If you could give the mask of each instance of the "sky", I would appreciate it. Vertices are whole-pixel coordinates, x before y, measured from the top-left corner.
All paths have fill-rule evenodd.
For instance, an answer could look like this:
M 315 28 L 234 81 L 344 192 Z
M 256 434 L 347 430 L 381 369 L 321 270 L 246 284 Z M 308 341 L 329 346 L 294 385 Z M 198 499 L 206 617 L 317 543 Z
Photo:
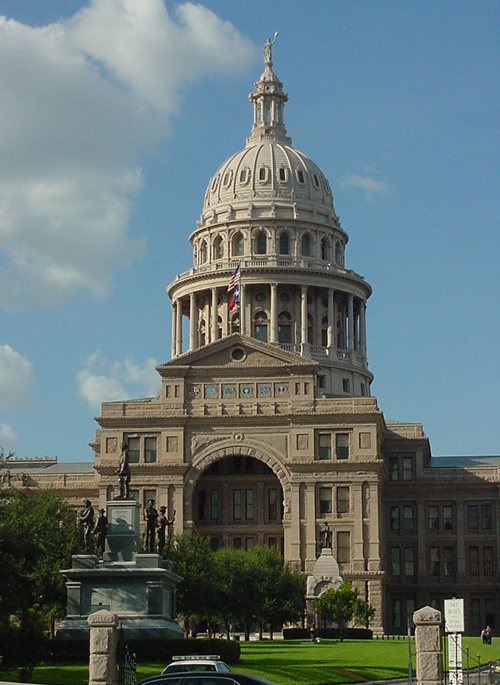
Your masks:
M 375 380 L 371 388 L 387 420 L 422 422 L 434 455 L 500 455 L 499 161 L 500 81 L 500 2 L 487 0 L 316 0 L 313 4 L 297 0 L 208 0 L 200 4 L 162 0 L 0 0 L 0 446 L 21 456 L 58 456 L 60 461 L 93 461 L 92 442 L 101 401 L 153 396 L 161 385 L 154 367 L 170 357 L 170 304 L 164 289 L 177 273 L 191 268 L 192 254 L 188 238 L 200 214 L 206 183 L 225 158 L 243 147 L 253 119 L 248 95 L 262 70 L 261 50 L 266 38 L 280 32 L 273 52 L 274 68 L 289 95 L 284 118 L 294 145 L 318 164 L 332 184 L 335 208 L 349 237 L 345 265 L 364 276 L 374 289 L 367 308 L 368 359 Z

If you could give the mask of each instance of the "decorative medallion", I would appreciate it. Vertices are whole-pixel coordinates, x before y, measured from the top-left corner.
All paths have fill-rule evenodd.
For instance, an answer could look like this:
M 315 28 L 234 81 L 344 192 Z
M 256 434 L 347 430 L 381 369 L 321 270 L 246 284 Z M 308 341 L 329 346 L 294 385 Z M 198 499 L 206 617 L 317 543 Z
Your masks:
M 276 394 L 280 396 L 283 396 L 288 394 L 288 384 L 282 383 L 284 384 L 278 384 L 276 387 Z
M 218 397 L 218 386 L 213 384 L 211 384 L 205 386 L 205 398 L 212 399 L 214 399 Z
M 236 395 L 236 386 L 231 384 L 224 384 L 222 387 L 223 397 L 226 398 L 234 398 Z
M 253 394 L 253 389 L 251 385 L 245 384 L 240 386 L 240 395 L 243 397 L 251 397 Z
M 201 391 L 200 386 L 196 385 L 190 385 L 188 389 L 188 393 L 190 397 L 195 398 L 199 396 Z
M 271 387 L 269 384 L 265 383 L 261 383 L 259 384 L 258 385 L 258 396 L 261 397 L 267 397 L 271 396 Z

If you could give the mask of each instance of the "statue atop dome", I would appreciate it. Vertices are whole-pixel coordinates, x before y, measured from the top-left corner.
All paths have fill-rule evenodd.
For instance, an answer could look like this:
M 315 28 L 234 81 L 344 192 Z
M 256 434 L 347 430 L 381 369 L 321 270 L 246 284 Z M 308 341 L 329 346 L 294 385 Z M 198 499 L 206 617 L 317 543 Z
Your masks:
M 278 35 L 276 31 L 272 40 L 269 36 L 267 39 L 262 50 L 264 57 L 264 62 L 265 66 L 272 67 L 272 47 L 276 42 Z

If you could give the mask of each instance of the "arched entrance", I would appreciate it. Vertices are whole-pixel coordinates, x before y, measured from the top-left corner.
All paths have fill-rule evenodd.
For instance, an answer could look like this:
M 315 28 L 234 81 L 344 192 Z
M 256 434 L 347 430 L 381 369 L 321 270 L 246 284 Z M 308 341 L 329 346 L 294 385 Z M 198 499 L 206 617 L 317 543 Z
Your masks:
M 193 530 L 209 537 L 213 548 L 230 547 L 248 549 L 257 544 L 276 547 L 283 555 L 284 549 L 283 507 L 284 494 L 279 479 L 267 464 L 253 456 L 239 455 L 230 455 L 216 460 L 207 465 L 197 480 L 192 491 L 192 512 Z

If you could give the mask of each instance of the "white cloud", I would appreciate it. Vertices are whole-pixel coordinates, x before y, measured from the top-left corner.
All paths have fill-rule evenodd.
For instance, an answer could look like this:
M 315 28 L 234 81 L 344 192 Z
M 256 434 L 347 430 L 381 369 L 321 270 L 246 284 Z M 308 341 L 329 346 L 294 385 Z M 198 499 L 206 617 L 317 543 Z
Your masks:
M 179 5 L 173 17 L 169 15 L 162 0 L 94 0 L 70 19 L 36 28 L 0 17 L 0 88 L 2 95 L 0 116 L 0 305 L 8 309 L 59 302 L 84 289 L 100 297 L 109 291 L 114 273 L 141 255 L 143 244 L 127 235 L 131 204 L 143 184 L 138 153 L 168 133 L 169 117 L 179 109 L 183 88 L 205 75 L 239 69 L 256 55 L 255 47 L 230 24 L 202 6 L 189 3 Z
M 104 357 L 100 351 L 96 351 L 86 361 L 83 368 L 77 373 L 77 386 L 79 395 L 87 402 L 93 411 L 100 407 L 101 402 L 108 401 L 124 400 L 132 396 L 143 397 L 156 395 L 159 390 L 161 383 L 159 376 L 155 369 L 158 363 L 154 358 L 148 358 L 142 365 L 134 363 L 130 358 L 123 361 L 110 361 Z
M 9 451 L 13 448 L 17 438 L 17 436 L 15 432 L 9 424 L 5 423 L 0 423 L 0 447 L 4 450 L 4 454 L 7 455 Z
M 5 344 L 0 346 L 0 410 L 13 410 L 24 409 L 30 406 L 32 402 L 33 386 L 33 366 L 31 362 L 10 346 Z
M 369 198 L 376 194 L 381 194 L 388 195 L 391 191 L 389 186 L 383 181 L 381 181 L 369 176 L 364 176 L 353 174 L 341 180 L 341 185 L 344 187 L 351 187 L 358 188 L 364 191 L 366 197 Z

